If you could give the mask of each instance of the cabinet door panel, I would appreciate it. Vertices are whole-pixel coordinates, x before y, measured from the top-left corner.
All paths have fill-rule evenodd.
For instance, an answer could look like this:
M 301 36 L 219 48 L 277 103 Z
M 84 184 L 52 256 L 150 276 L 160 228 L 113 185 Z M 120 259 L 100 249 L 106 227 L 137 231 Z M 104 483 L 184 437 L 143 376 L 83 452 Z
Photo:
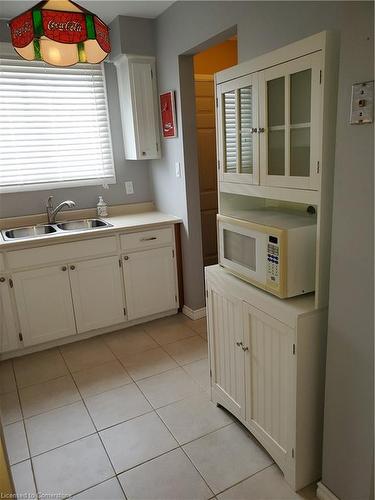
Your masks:
M 119 261 L 118 257 L 109 257 L 80 262 L 69 266 L 69 271 L 71 283 L 77 327 L 79 333 L 115 324 L 124 321 L 124 309 L 121 270 L 119 267 Z
M 130 320 L 142 317 L 177 308 L 175 261 L 170 247 L 166 247 L 157 249 L 132 253 L 126 256 L 123 261 L 123 267 L 127 307 L 127 313 Z
M 294 331 L 279 321 L 244 302 L 243 315 L 245 342 L 247 348 L 245 362 L 247 393 L 246 418 L 258 438 L 271 452 L 281 460 L 285 460 L 292 447 L 289 430 L 293 424 L 292 410 L 293 378 L 292 379 L 294 361 L 293 348 Z
M 221 292 L 213 287 L 209 287 L 208 292 L 208 304 L 210 347 L 211 366 L 212 376 L 212 386 L 214 390 L 225 403 L 226 407 L 236 416 L 245 416 L 245 391 L 244 368 L 243 334 L 241 312 L 242 303 L 239 299 L 232 297 L 227 293 Z
M 71 335 L 76 332 L 69 278 L 66 266 L 53 266 L 46 268 L 14 273 L 13 278 L 16 300 L 23 337 L 24 347 Z
M 13 350 L 19 348 L 19 341 L 16 320 L 10 293 L 9 281 L 7 280 L 0 283 L 0 352 L 4 352 Z

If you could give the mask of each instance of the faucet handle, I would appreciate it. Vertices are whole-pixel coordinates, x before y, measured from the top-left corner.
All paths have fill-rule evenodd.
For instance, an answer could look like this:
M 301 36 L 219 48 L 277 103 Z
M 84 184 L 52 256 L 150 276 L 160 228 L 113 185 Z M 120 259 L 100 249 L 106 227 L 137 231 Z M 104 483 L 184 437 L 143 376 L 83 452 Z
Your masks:
M 53 206 L 52 199 L 53 201 L 53 197 L 51 194 L 48 198 L 47 202 L 47 206 L 48 208 L 52 208 Z

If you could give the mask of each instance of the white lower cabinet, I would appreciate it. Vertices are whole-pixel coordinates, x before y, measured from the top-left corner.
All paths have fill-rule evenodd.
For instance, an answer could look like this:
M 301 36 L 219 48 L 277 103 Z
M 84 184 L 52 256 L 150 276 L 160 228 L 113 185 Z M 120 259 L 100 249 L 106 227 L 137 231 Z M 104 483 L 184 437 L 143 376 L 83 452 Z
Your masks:
M 14 311 L 10 290 L 10 285 L 11 281 L 3 276 L 0 276 L 0 352 L 5 352 L 17 349 L 19 345 L 19 341 L 16 318 Z
M 273 458 L 283 472 L 288 483 L 295 491 L 321 478 L 321 452 L 324 388 L 326 309 L 314 310 L 314 295 L 284 300 L 272 296 L 240 280 L 218 266 L 206 267 L 207 308 L 209 333 L 211 382 L 211 397 L 214 402 L 223 406 L 236 416 L 253 434 Z
M 14 289 L 24 346 L 29 346 L 75 334 L 76 330 L 68 269 L 66 265 L 61 265 L 13 273 Z
M 176 287 L 176 275 L 174 251 L 171 247 L 166 247 L 149 250 L 130 253 L 123 257 L 123 268 L 128 319 L 131 320 L 174 309 L 178 307 Z
M 69 265 L 69 271 L 73 301 L 77 328 L 77 332 L 80 333 L 123 322 L 125 319 L 121 271 L 119 268 L 119 258 L 114 256 L 85 261 Z

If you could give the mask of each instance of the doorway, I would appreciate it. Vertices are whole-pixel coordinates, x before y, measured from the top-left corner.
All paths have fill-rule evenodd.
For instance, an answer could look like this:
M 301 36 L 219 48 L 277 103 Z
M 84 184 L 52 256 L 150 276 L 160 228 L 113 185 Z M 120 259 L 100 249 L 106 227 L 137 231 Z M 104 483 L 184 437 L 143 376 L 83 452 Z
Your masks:
M 198 53 L 193 56 L 196 124 L 199 182 L 200 208 L 202 243 L 203 265 L 207 266 L 217 264 L 218 260 L 216 223 L 216 217 L 218 210 L 217 175 L 215 104 L 214 73 L 237 64 L 237 37 L 234 36 L 224 42 Z

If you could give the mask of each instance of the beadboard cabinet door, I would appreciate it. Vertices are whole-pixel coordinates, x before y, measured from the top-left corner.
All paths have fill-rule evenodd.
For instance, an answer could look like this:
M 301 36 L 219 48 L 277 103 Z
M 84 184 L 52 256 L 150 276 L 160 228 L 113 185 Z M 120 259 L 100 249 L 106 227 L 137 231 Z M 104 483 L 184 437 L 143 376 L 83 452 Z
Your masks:
M 151 250 L 130 253 L 123 258 L 123 270 L 124 276 L 127 307 L 127 315 L 130 320 L 178 308 L 178 304 L 176 286 L 176 276 L 174 252 L 171 247 L 165 247 Z
M 222 403 L 237 417 L 245 417 L 245 388 L 244 365 L 244 341 L 242 323 L 242 301 L 231 295 L 226 291 L 221 291 L 209 284 L 207 305 L 208 309 L 211 374 L 212 378 L 211 383 L 212 389 L 215 393 L 215 400 Z
M 293 353 L 294 331 L 283 323 L 243 301 L 243 314 L 245 357 L 246 400 L 246 419 L 255 435 L 262 443 L 267 442 L 267 448 L 272 450 L 272 455 L 278 463 L 282 462 L 286 463 L 292 452 L 292 438 L 290 431 L 293 420 L 292 408 L 294 391 L 293 382 L 293 368 L 295 361 Z
M 69 264 L 69 272 L 78 334 L 80 333 L 123 322 L 125 318 L 121 270 L 119 264 L 119 258 L 114 256 Z
M 0 352 L 6 352 L 19 348 L 19 340 L 16 320 L 11 297 L 9 280 L 0 275 Z
M 14 288 L 24 347 L 48 341 L 75 334 L 76 330 L 68 269 L 66 265 L 61 265 L 14 273 L 13 278 Z

